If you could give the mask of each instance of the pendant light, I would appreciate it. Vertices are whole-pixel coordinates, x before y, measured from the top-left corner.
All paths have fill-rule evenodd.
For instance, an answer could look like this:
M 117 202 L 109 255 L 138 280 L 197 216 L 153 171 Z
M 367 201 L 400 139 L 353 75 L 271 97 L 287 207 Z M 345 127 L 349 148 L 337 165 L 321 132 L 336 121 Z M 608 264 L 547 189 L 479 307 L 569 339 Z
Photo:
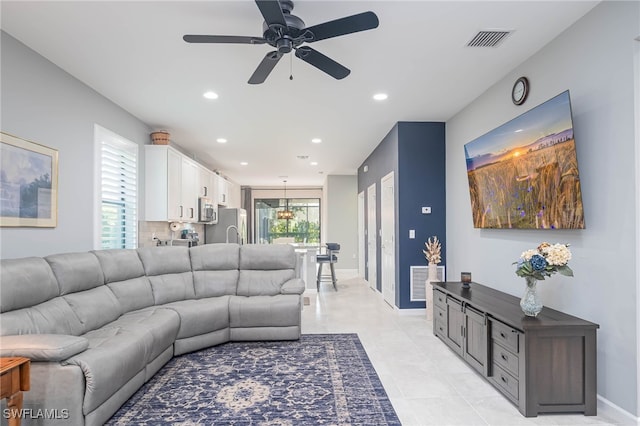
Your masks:
M 287 181 L 285 179 L 284 182 L 284 192 L 285 206 L 285 210 L 277 212 L 277 218 L 279 219 L 283 219 L 288 220 L 293 219 L 294 216 L 292 211 L 288 209 L 288 201 L 286 191 L 286 185 Z

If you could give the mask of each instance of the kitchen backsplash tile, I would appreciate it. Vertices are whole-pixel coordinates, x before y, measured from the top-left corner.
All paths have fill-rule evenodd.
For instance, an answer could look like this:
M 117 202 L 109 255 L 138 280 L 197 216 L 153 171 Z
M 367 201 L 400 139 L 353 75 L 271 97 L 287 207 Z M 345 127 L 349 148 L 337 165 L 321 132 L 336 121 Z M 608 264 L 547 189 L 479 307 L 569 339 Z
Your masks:
M 157 242 L 153 240 L 154 235 L 164 245 L 168 241 L 175 239 L 180 239 L 181 231 L 170 231 L 169 222 L 161 222 L 139 221 L 138 226 L 138 247 L 151 247 L 157 245 Z M 203 243 L 204 231 L 204 224 L 195 224 L 183 223 L 181 229 L 187 229 L 191 231 L 199 233 L 200 239 L 200 243 Z

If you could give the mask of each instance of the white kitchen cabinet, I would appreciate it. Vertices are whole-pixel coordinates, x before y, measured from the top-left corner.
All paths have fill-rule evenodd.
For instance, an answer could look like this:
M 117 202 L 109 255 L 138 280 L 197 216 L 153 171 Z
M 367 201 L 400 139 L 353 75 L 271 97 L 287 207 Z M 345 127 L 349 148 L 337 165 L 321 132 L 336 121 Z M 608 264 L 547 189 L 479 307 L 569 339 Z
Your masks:
M 166 145 L 145 145 L 145 211 L 144 218 L 148 221 L 165 221 L 198 222 L 198 165 L 178 151 Z
M 213 208 L 211 221 L 205 223 L 214 224 L 218 223 L 218 194 L 217 196 L 218 191 L 217 184 L 218 186 L 217 176 L 214 172 L 202 166 L 199 166 L 198 193 L 199 204 L 202 197 L 202 203 L 211 203 L 210 207 L 198 204 L 198 211 L 199 213 L 201 208 Z M 206 220 L 203 216 L 202 220 Z M 203 214 L 207 214 L 204 211 Z
M 228 206 L 226 207 L 233 208 L 241 208 L 241 190 L 240 185 L 232 181 L 228 181 Z
M 204 167 L 200 166 L 199 169 L 198 196 L 208 198 L 214 201 L 217 201 L 217 176 L 213 171 L 209 170 Z
M 229 188 L 229 184 L 227 180 L 221 176 L 217 176 L 218 180 L 218 204 L 221 206 L 227 207 L 229 203 L 229 196 L 228 192 Z
M 196 163 L 183 156 L 182 161 L 182 172 L 181 189 L 181 221 L 188 222 L 198 222 L 198 217 L 197 205 L 198 203 L 198 167 Z
M 167 150 L 166 154 L 167 158 L 167 164 L 166 168 L 167 172 L 167 195 L 166 220 L 173 221 L 177 221 L 181 220 L 182 206 L 182 154 L 172 150 Z M 157 185 L 158 180 L 150 183 L 146 181 L 147 189 L 150 185 Z M 144 212 L 149 212 L 146 208 Z M 149 166 L 147 162 L 147 171 Z M 151 166 L 155 168 L 157 166 Z

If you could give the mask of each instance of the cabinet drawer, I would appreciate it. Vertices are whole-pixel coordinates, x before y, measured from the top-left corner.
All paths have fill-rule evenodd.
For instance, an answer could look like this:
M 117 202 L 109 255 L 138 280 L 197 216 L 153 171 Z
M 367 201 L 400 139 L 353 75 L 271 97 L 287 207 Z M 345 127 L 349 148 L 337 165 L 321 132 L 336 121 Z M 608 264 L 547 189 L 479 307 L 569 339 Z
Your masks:
M 445 293 L 442 292 L 434 289 L 433 297 L 434 301 L 434 305 L 446 310 L 446 297 Z
M 497 321 L 493 320 L 492 323 L 492 328 L 491 335 L 492 339 L 499 343 L 511 351 L 516 354 L 519 352 L 519 335 L 520 333 L 516 330 L 508 326 Z
M 434 332 L 435 334 L 441 336 L 439 337 L 445 338 L 446 336 L 446 327 L 445 322 L 440 320 L 436 319 L 434 323 Z
M 519 396 L 519 384 L 518 380 L 494 363 L 493 366 L 493 375 L 491 379 L 501 390 L 516 401 L 518 400 Z
M 492 358 L 493 362 L 503 368 L 512 375 L 517 378 L 519 376 L 518 372 L 519 364 L 518 354 L 517 356 L 492 339 Z
M 444 322 L 446 319 L 446 310 L 437 306 L 435 306 L 434 313 L 434 320 Z

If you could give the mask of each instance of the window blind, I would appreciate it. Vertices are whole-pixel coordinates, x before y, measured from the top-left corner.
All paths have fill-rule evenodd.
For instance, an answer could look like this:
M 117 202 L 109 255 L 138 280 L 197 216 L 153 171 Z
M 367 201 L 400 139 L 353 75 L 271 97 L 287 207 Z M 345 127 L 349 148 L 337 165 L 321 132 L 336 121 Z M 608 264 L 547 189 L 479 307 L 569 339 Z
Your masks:
M 138 145 L 132 142 L 112 137 L 103 137 L 101 143 L 101 249 L 137 248 L 137 201 Z

